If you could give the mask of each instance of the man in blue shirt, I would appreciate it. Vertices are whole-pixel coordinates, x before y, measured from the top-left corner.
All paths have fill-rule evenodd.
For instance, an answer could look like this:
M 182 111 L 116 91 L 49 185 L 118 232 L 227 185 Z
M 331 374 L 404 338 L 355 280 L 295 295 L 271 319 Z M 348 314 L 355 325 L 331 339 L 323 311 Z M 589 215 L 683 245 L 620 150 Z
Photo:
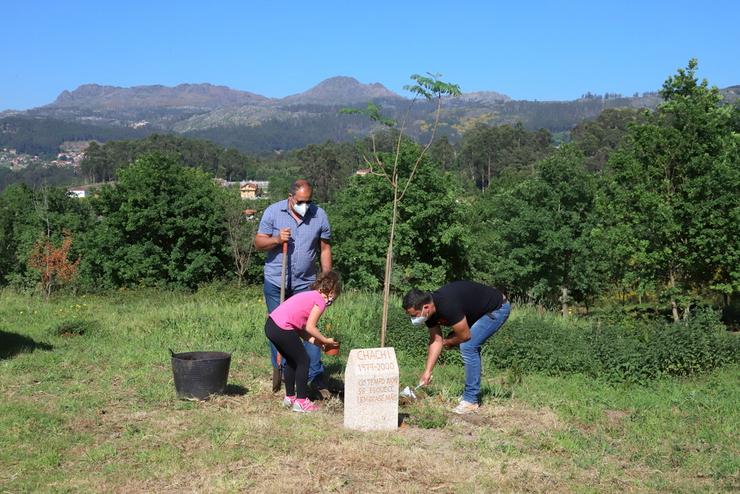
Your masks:
M 282 250 L 283 243 L 288 243 L 288 258 L 285 281 L 285 297 L 307 290 L 316 278 L 316 260 L 319 259 L 322 272 L 332 270 L 331 247 L 330 243 L 331 231 L 327 215 L 323 209 L 312 203 L 312 186 L 305 180 L 299 179 L 292 184 L 287 199 L 272 204 L 264 211 L 254 242 L 258 250 L 267 252 L 264 270 L 264 292 L 268 313 L 272 312 L 280 303 L 281 274 L 283 257 Z M 318 346 L 305 342 L 305 347 L 310 359 L 309 380 L 323 397 L 329 397 L 323 377 L 324 369 L 321 360 L 321 351 Z M 278 367 L 276 348 L 270 342 L 273 370 L 273 390 L 277 392 L 280 388 L 280 371 Z

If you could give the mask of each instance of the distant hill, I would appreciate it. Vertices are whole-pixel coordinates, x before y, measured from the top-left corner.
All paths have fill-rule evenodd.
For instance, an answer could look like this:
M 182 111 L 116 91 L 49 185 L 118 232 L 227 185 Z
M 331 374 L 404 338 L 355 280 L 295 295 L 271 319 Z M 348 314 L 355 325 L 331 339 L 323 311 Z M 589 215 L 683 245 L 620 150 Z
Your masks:
M 330 105 L 360 103 L 381 99 L 404 99 L 399 95 L 389 90 L 379 83 L 363 84 L 351 77 L 338 76 L 327 79 L 310 89 L 302 93 L 286 97 L 279 100 L 279 105 L 300 105 L 307 104 Z
M 139 86 L 128 88 L 90 84 L 85 84 L 72 91 L 63 91 L 54 102 L 44 107 L 48 109 L 61 108 L 71 108 L 95 110 L 127 110 L 135 108 L 180 108 L 184 107 L 195 108 L 214 109 L 226 106 L 236 106 L 248 104 L 260 104 L 270 102 L 269 98 L 249 92 L 234 90 L 227 87 L 208 84 L 183 84 L 173 87 L 158 85 Z
M 477 92 L 464 93 L 455 99 L 469 103 L 501 103 L 512 100 L 509 96 L 493 91 L 481 91 Z
M 94 139 L 101 141 L 170 132 L 206 139 L 247 152 L 261 152 L 291 149 L 330 139 L 341 141 L 363 136 L 373 129 L 373 123 L 361 116 L 338 115 L 338 111 L 345 106 L 364 107 L 370 100 L 381 106 L 384 114 L 398 120 L 408 117 L 407 130 L 416 137 L 425 134 L 434 106 L 420 101 L 407 113 L 410 100 L 395 93 L 379 83 L 364 84 L 354 78 L 341 76 L 327 79 L 304 92 L 282 98 L 270 98 L 257 94 L 209 84 L 183 84 L 173 87 L 154 85 L 125 88 L 87 84 L 70 91 L 63 91 L 53 103 L 23 112 L 6 111 L 0 114 L 0 146 L 9 146 L 53 154 L 61 140 Z M 584 120 L 594 119 L 604 110 L 610 108 L 655 108 L 661 101 L 656 92 L 626 98 L 618 95 L 601 96 L 589 94 L 574 101 L 540 101 L 512 100 L 509 96 L 493 91 L 477 91 L 444 101 L 440 132 L 455 140 L 467 129 L 479 123 L 494 125 L 521 123 L 530 130 L 544 128 L 552 132 L 566 132 Z M 740 94 L 740 85 L 721 90 L 727 101 L 735 101 Z M 45 135 L 42 139 L 35 135 L 43 128 Z

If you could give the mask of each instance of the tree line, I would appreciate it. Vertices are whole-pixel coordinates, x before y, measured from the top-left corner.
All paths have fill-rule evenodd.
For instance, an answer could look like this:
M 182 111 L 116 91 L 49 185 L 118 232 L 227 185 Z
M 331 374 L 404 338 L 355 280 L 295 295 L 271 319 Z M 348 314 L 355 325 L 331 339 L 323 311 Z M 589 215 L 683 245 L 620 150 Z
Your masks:
M 21 153 L 36 155 L 48 158 L 56 156 L 59 151 L 59 146 L 65 141 L 80 141 L 91 140 L 106 141 L 114 139 L 141 139 L 151 132 L 144 129 L 136 129 L 128 127 L 98 125 L 47 118 L 37 118 L 30 116 L 15 115 L 0 119 L 0 147 L 12 148 Z
M 584 308 L 612 299 L 647 301 L 665 308 L 674 320 L 687 317 L 697 304 L 718 298 L 727 305 L 740 289 L 740 172 L 738 106 L 724 104 L 718 90 L 697 78 L 695 60 L 666 80 L 660 93 L 663 103 L 655 110 L 609 110 L 572 130 L 572 142 L 555 144 L 548 131 L 529 131 L 520 125 L 473 125 L 456 144 L 440 137 L 419 162 L 420 145 L 412 139 L 402 138 L 398 171 L 401 177 L 416 165 L 414 181 L 398 210 L 392 289 L 400 292 L 411 286 L 431 289 L 454 278 L 469 278 L 496 285 L 516 299 L 568 310 L 575 303 Z M 301 176 L 315 183 L 315 198 L 328 210 L 333 229 L 335 264 L 348 286 L 375 290 L 382 286 L 392 199 L 382 177 L 375 173 L 355 174 L 372 152 L 393 152 L 397 134 L 391 129 L 354 142 L 313 144 L 288 154 L 248 158 L 234 153 L 230 162 L 224 149 L 169 136 L 100 146 L 91 153 L 87 171 L 95 170 L 95 158 L 111 152 L 114 165 L 105 177 L 117 180 L 85 201 L 69 198 L 63 189 L 10 186 L 0 196 L 0 281 L 31 290 L 40 278 L 29 259 L 41 240 L 60 246 L 67 238 L 70 262 L 78 262 L 74 290 L 92 290 L 140 285 L 192 288 L 221 277 L 260 282 L 262 255 L 249 249 L 256 222 L 247 220 L 236 191 L 217 187 L 211 178 L 231 168 L 230 178 L 255 177 L 270 178 L 273 201 L 285 196 L 290 179 Z

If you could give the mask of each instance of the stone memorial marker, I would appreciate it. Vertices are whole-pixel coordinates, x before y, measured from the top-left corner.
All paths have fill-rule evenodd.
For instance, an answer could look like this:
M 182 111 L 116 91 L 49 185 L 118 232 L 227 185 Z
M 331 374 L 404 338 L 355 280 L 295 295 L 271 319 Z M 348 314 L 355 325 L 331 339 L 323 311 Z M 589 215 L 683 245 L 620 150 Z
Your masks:
M 399 371 L 394 348 L 390 347 L 380 348 L 356 349 L 351 350 L 345 370 L 344 407 L 344 424 L 346 428 L 363 431 L 378 431 L 397 430 L 398 423 Z

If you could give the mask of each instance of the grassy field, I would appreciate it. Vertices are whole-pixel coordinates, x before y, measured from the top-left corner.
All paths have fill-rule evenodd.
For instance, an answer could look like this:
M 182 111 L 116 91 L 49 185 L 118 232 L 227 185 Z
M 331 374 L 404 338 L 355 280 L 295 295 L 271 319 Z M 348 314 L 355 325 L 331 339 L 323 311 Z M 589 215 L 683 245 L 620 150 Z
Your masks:
M 0 492 L 484 492 L 737 492 L 740 487 L 740 369 L 735 365 L 691 380 L 664 380 L 645 386 L 609 385 L 581 376 L 554 377 L 489 369 L 484 372 L 485 403 L 478 414 L 463 418 L 448 413 L 462 389 L 462 367 L 450 365 L 437 369 L 430 391 L 416 404 L 402 406 L 403 426 L 395 433 L 359 433 L 342 429 L 342 404 L 338 398 L 323 402 L 320 413 L 299 416 L 280 407 L 280 397 L 270 393 L 270 372 L 263 332 L 264 302 L 259 289 L 238 290 L 214 285 L 193 294 L 146 291 L 123 291 L 103 296 L 62 297 L 50 301 L 0 291 Z M 341 389 L 343 364 L 350 348 L 378 346 L 379 298 L 373 294 L 347 293 L 321 319 L 327 333 L 343 341 L 343 356 L 325 358 L 333 385 Z M 202 403 L 176 399 L 169 356 L 169 349 L 234 351 L 227 394 Z M 399 354 L 402 386 L 414 383 L 423 365 Z M 522 317 L 520 308 L 511 317 Z

